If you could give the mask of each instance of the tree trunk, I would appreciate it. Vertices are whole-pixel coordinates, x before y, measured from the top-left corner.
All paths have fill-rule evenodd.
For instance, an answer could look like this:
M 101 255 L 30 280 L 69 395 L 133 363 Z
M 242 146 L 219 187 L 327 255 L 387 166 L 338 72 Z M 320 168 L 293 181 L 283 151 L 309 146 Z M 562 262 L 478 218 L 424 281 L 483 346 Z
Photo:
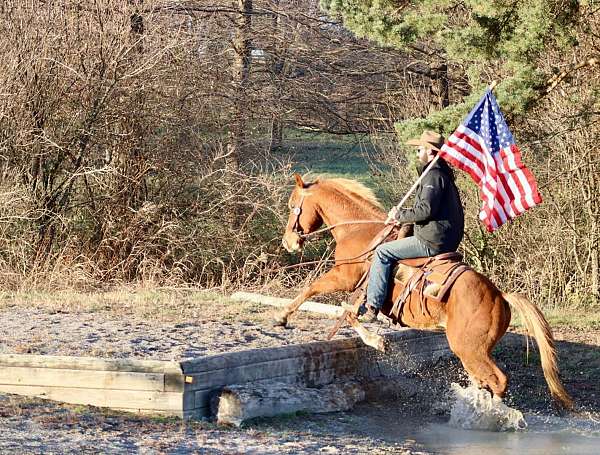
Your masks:
M 267 417 L 298 412 L 306 412 L 321 413 L 343 411 L 351 409 L 356 403 L 364 400 L 365 392 L 362 386 L 355 382 L 328 385 L 321 388 L 308 388 L 277 382 L 270 382 L 259 385 L 239 385 L 229 386 L 224 389 L 218 401 L 217 422 L 222 424 L 239 426 L 244 421 L 258 417 Z
M 240 217 L 238 211 L 230 205 L 235 205 L 237 188 L 239 180 L 238 174 L 240 166 L 240 159 L 246 152 L 246 129 L 247 117 L 245 111 L 245 107 L 247 103 L 247 90 L 251 61 L 251 45 L 250 41 L 251 27 L 252 0 L 236 0 L 238 11 L 235 17 L 235 34 L 232 42 L 233 60 L 231 69 L 232 89 L 231 93 L 230 120 L 227 148 L 224 161 L 226 190 L 225 199 L 232 202 L 226 208 L 225 221 L 234 231 L 240 224 Z
M 272 118 L 271 129 L 271 134 L 270 145 L 269 149 L 272 151 L 278 149 L 282 147 L 283 139 L 283 125 L 279 118 L 278 119 L 277 114 Z
M 588 174 L 589 190 L 586 195 L 586 199 L 587 211 L 590 218 L 590 233 L 589 231 L 590 249 L 591 283 L 591 292 L 597 300 L 600 299 L 600 224 L 598 220 L 600 213 L 598 199 L 600 195 L 597 175 L 594 171 L 594 165 L 591 153 L 588 158 Z
M 246 92 L 249 78 L 251 50 L 250 36 L 251 28 L 252 0 L 237 0 L 238 13 L 235 18 L 235 34 L 232 44 L 234 53 L 232 67 L 232 84 L 231 113 L 227 152 L 225 163 L 226 170 L 231 173 L 236 173 L 239 168 L 240 157 L 244 154 L 246 125 L 246 117 L 244 107 L 246 103 Z

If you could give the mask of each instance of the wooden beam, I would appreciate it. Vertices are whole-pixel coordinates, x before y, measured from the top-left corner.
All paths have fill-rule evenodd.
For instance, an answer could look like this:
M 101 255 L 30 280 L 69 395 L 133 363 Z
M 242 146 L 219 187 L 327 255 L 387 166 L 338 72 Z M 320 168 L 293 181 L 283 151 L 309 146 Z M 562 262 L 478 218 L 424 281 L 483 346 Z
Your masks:
M 18 385 L 0 385 L 0 392 L 31 396 L 70 403 L 132 410 L 133 411 L 144 410 L 151 411 L 180 411 L 194 408 L 193 395 L 189 394 L 185 398 L 183 393 L 102 389 L 88 389 L 80 388 Z
M 44 355 L 9 354 L 0 354 L 0 367 L 8 366 L 19 367 L 44 368 L 85 370 L 116 371 L 125 371 L 149 373 L 171 373 L 182 374 L 179 362 L 171 361 L 127 359 L 105 359 L 86 357 L 56 356 Z
M 165 391 L 165 375 L 160 373 L 117 372 L 109 371 L 83 370 L 19 367 L 2 367 L 0 371 L 0 386 L 5 385 L 53 386 L 94 389 L 131 390 L 148 391 Z
M 286 306 L 292 302 L 292 299 L 273 297 L 254 293 L 244 292 L 237 292 L 231 295 L 231 299 L 237 301 L 243 301 L 268 305 L 281 308 Z M 333 318 L 338 318 L 342 315 L 344 311 L 342 307 L 311 301 L 306 301 L 300 306 L 299 310 L 313 312 L 329 316 Z
M 314 342 L 297 345 L 270 348 L 256 349 L 219 354 L 189 360 L 181 361 L 181 367 L 184 374 L 190 375 L 205 372 L 211 372 L 220 369 L 226 369 L 246 365 L 253 365 L 259 363 L 298 357 L 303 356 L 316 356 L 331 352 L 338 352 L 344 350 L 354 350 L 358 348 L 363 348 L 364 344 L 357 338 L 343 339 L 326 342 Z
M 192 384 L 186 386 L 186 390 L 196 390 L 232 384 L 240 384 L 251 381 L 295 374 L 299 377 L 306 373 L 311 372 L 318 374 L 319 370 L 330 369 L 336 369 L 340 371 L 346 371 L 350 369 L 356 370 L 358 359 L 356 350 L 346 350 L 339 352 L 331 352 L 312 357 L 299 355 L 295 357 L 253 363 L 237 366 L 233 365 L 229 368 L 218 369 L 196 373 L 187 373 L 195 379 Z

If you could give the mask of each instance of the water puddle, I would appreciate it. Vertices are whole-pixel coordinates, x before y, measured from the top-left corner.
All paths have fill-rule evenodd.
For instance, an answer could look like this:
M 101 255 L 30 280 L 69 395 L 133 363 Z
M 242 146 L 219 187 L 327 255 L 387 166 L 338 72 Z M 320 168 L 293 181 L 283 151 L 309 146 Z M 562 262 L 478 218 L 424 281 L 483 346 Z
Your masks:
M 505 454 L 510 453 L 528 455 L 538 454 L 542 455 L 559 454 L 597 455 L 600 451 L 600 424 L 580 419 L 536 416 L 526 414 L 525 418 L 528 424 L 528 429 L 510 432 L 500 432 L 476 430 L 468 430 L 452 427 L 446 423 L 431 423 L 421 426 L 405 436 L 415 441 L 419 447 L 428 452 L 452 455 L 462 455 Z
M 414 449 L 427 453 L 455 455 L 493 455 L 497 454 L 542 455 L 564 454 L 593 455 L 600 455 L 600 421 L 591 418 L 575 417 L 561 417 L 523 413 L 507 406 L 499 400 L 494 400 L 489 394 L 474 387 L 463 388 L 453 384 L 447 402 L 441 406 L 445 409 L 450 409 L 450 419 L 428 415 L 407 416 L 401 412 L 402 406 L 392 408 L 384 405 L 376 408 L 365 409 L 362 417 L 368 419 L 368 424 L 361 428 L 365 434 L 391 442 L 410 442 Z

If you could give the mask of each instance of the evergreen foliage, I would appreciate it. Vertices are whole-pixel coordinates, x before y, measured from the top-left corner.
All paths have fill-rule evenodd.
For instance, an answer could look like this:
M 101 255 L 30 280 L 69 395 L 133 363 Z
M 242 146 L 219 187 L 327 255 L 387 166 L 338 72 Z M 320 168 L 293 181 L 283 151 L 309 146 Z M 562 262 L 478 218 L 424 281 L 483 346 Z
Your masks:
M 426 53 L 431 63 L 442 62 L 449 64 L 450 72 L 466 78 L 471 89 L 471 95 L 462 100 L 452 100 L 448 108 L 431 114 L 425 119 L 409 119 L 396 126 L 401 140 L 420 133 L 425 126 L 447 134 L 454 130 L 461 119 L 480 96 L 485 86 L 495 78 L 501 81 L 495 92 L 504 112 L 510 116 L 521 114 L 529 110 L 540 96 L 546 80 L 551 76 L 540 70 L 537 63 L 548 49 L 566 48 L 577 45 L 572 28 L 578 18 L 579 4 L 576 0 L 468 0 L 460 2 L 445 0 L 321 0 L 321 6 L 358 36 L 374 40 L 383 45 L 410 50 L 419 49 Z

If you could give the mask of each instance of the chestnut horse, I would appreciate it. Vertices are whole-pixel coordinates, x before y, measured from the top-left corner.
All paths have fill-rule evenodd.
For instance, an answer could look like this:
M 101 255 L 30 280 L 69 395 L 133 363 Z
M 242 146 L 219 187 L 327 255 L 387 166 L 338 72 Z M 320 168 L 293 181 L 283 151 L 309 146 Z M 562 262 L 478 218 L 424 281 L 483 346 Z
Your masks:
M 478 385 L 491 391 L 493 395 L 502 398 L 507 390 L 507 377 L 499 368 L 491 356 L 492 349 L 505 333 L 511 318 L 510 304 L 519 312 L 530 334 L 534 336 L 539 347 L 543 371 L 552 396 L 565 407 L 571 407 L 572 403 L 559 378 L 554 342 L 550 327 L 539 308 L 519 294 L 503 293 L 488 278 L 470 269 L 459 276 L 443 303 L 428 298 L 425 302 L 428 311 L 422 312 L 417 299 L 409 299 L 400 318 L 406 326 L 423 329 L 445 328 L 450 349 L 458 356 L 469 375 Z M 296 173 L 296 184 L 289 200 L 290 215 L 282 242 L 287 251 L 297 251 L 302 248 L 304 237 L 324 224 L 331 227 L 338 224 L 331 231 L 336 242 L 334 266 L 305 289 L 276 317 L 276 324 L 286 325 L 289 316 L 297 310 L 304 301 L 314 295 L 353 290 L 366 270 L 366 252 L 374 237 L 381 232 L 386 215 L 370 189 L 355 181 L 344 179 L 319 179 L 311 183 L 307 183 Z M 346 319 L 357 331 L 365 343 L 384 351 L 383 338 L 371 333 L 357 321 L 355 316 L 351 315 Z M 394 301 L 402 290 L 402 284 L 394 283 L 388 298 L 382 309 L 382 314 L 389 315 Z M 355 223 L 356 220 L 370 220 L 374 223 Z

